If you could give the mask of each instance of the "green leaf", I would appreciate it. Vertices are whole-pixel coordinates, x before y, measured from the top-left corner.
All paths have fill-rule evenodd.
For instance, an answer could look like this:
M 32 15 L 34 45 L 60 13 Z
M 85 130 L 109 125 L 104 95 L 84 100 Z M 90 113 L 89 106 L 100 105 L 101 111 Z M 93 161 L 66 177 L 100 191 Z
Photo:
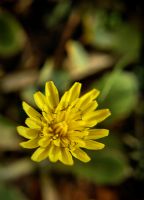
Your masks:
M 20 96 L 23 101 L 25 101 L 30 104 L 34 106 L 35 106 L 35 101 L 34 103 L 33 95 L 37 90 L 36 86 L 31 86 L 27 87 L 20 92 Z
M 26 39 L 25 33 L 24 32 L 21 26 L 17 20 L 9 13 L 5 12 L 1 10 L 0 11 L 0 55 L 4 57 L 11 56 L 19 52 L 24 46 Z
M 48 58 L 44 64 L 40 72 L 38 83 L 39 81 L 39 84 L 45 84 L 46 81 L 50 79 L 51 79 L 53 71 L 54 71 L 54 63 L 53 59 Z
M 89 55 L 81 43 L 77 41 L 71 40 L 69 41 L 68 41 L 66 45 L 66 49 L 68 56 L 68 57 L 65 62 L 65 68 L 67 68 L 69 72 L 74 79 L 79 79 L 88 74 L 92 70 L 88 69 L 91 67 L 90 64 L 90 60 Z
M 85 13 L 84 14 L 83 18 L 84 32 L 84 39 L 93 46 L 95 46 L 104 49 L 108 49 L 108 50 L 113 48 L 113 44 L 115 44 L 116 40 L 117 39 L 115 33 L 114 35 L 113 30 L 108 28 L 109 26 L 109 17 L 106 12 L 105 10 L 98 9 L 95 13 L 95 11 L 90 13 L 89 11 Z
M 52 58 L 48 58 L 45 63 L 40 72 L 40 74 L 39 78 L 38 83 L 44 88 L 46 82 L 51 80 L 55 83 L 57 87 L 60 92 L 64 92 L 67 88 L 68 89 L 72 80 L 69 74 L 69 72 L 68 72 L 64 69 L 58 68 L 54 68 L 54 60 Z
M 110 123 L 119 119 L 127 117 L 134 109 L 138 101 L 138 82 L 134 74 L 127 72 L 117 72 L 114 77 L 113 74 L 107 74 L 102 77 L 98 82 L 93 84 L 92 87 L 96 87 L 97 88 L 101 91 L 101 95 L 100 95 L 98 100 L 100 107 L 105 108 L 110 108 L 112 115 L 105 121 Z M 109 81 L 114 78 L 112 81 L 112 83 L 110 89 L 109 86 Z M 104 91 L 107 92 L 107 94 L 106 96 L 103 92 Z M 108 90 L 108 92 L 106 90 L 106 88 L 108 88 Z
M 76 160 L 75 164 L 72 170 L 77 176 L 79 176 L 83 177 L 100 185 L 107 184 L 118 184 L 125 180 L 127 177 L 131 175 L 131 169 L 128 163 L 127 157 L 125 155 L 122 141 L 120 139 L 117 135 L 117 134 L 110 131 L 110 135 L 101 139 L 99 139 L 99 142 L 101 142 L 105 144 L 105 148 L 103 150 L 99 151 L 87 151 L 91 158 L 91 161 L 85 164 Z
M 122 182 L 126 178 L 130 175 L 131 171 L 127 162 L 123 154 L 118 151 L 114 150 L 108 150 L 106 151 L 104 150 L 99 152 L 89 153 L 90 155 L 91 153 L 92 160 L 88 163 L 87 164 L 79 163 L 76 164 L 73 170 L 78 176 L 84 177 L 96 183 L 101 185 L 106 184 L 118 184 Z
M 51 79 L 52 78 L 51 80 L 53 80 L 57 87 L 60 92 L 62 93 L 70 87 L 71 81 L 72 81 L 70 76 L 68 72 L 62 69 L 55 69 L 53 72 Z
M 70 63 L 70 67 L 75 68 L 79 70 L 83 70 L 82 69 L 87 67 L 89 62 L 89 57 L 86 51 L 80 42 L 75 41 L 71 40 L 72 41 L 68 41 L 66 47 L 67 53 L 68 51 L 68 56 Z
M 13 187 L 8 186 L 3 184 L 0 184 L 0 199 L 3 200 L 16 200 L 14 199 L 23 200 L 27 200 L 27 198 L 25 198 L 23 194 L 17 189 Z
M 66 0 L 61 1 L 60 3 L 56 4 L 56 5 L 51 13 L 45 16 L 44 20 L 46 27 L 51 28 L 57 25 L 59 24 L 57 23 L 60 23 L 63 18 L 67 15 L 70 9 L 71 4 L 70 1 Z
M 128 60 L 134 62 L 138 57 L 139 56 L 142 42 L 142 39 L 141 34 L 137 27 L 136 27 L 133 25 L 124 23 L 120 25 L 119 25 L 116 30 L 116 41 L 113 47 L 114 49 L 115 50 L 123 55 L 128 55 L 126 56 L 130 59 Z
M 105 144 L 105 148 L 103 149 L 108 150 L 106 149 L 110 150 L 108 149 L 113 150 L 117 150 L 123 152 L 124 148 L 123 147 L 123 142 L 121 138 L 119 137 L 118 136 L 117 132 L 110 130 L 110 132 L 108 136 L 109 137 L 106 137 L 99 139 L 99 142 L 101 142 Z
M 127 55 L 128 58 L 129 56 L 129 62 L 134 61 L 136 60 L 139 55 L 142 42 L 142 36 L 139 29 L 134 25 L 123 21 L 121 15 L 120 17 L 120 13 L 113 11 L 109 14 L 104 10 L 97 10 L 97 12 L 84 14 L 83 22 L 84 28 L 84 38 L 87 42 L 93 46 L 106 50 L 110 50 L 117 53 L 121 55 Z

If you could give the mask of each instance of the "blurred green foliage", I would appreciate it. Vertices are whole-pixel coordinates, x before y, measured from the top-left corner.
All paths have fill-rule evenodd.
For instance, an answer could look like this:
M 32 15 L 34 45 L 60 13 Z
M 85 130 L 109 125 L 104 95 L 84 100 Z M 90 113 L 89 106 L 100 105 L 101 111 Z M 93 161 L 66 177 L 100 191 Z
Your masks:
M 0 199 L 7 200 L 12 200 L 16 197 L 20 200 L 27 199 L 20 193 L 21 187 L 12 186 L 13 182 L 22 177 L 26 177 L 28 183 L 30 174 L 34 176 L 37 180 L 41 191 L 45 194 L 41 180 L 41 173 L 45 177 L 48 187 L 54 187 L 49 182 L 51 171 L 55 170 L 56 172 L 65 176 L 71 174 L 78 179 L 83 179 L 96 184 L 96 186 L 103 185 L 113 185 L 118 186 L 123 184 L 129 178 L 138 177 L 142 177 L 144 171 L 143 158 L 143 132 L 144 100 L 143 96 L 144 86 L 143 75 L 144 75 L 143 49 L 142 37 L 143 33 L 143 20 L 138 14 L 129 10 L 125 1 L 115 1 L 114 5 L 107 1 L 103 1 L 96 3 L 88 1 L 75 3 L 67 0 L 59 1 L 46 1 L 29 0 L 25 1 L 1 1 L 0 4 L 0 107 L 1 111 L 0 118 L 0 157 L 1 161 L 0 168 Z M 92 88 L 97 88 L 102 92 L 98 98 L 99 108 L 109 108 L 112 113 L 111 117 L 100 126 L 110 129 L 110 136 L 102 140 L 106 145 L 105 150 L 94 152 L 88 152 L 92 158 L 91 162 L 86 164 L 76 161 L 74 166 L 70 167 L 63 166 L 59 163 L 54 164 L 47 161 L 37 164 L 32 163 L 29 158 L 31 152 L 23 150 L 18 146 L 20 138 L 16 132 L 16 125 L 24 123 L 25 115 L 22 110 L 21 101 L 23 100 L 34 106 L 33 93 L 38 90 L 44 91 L 45 82 L 49 80 L 53 80 L 57 86 L 61 94 L 71 86 L 74 81 L 82 82 L 84 87 L 82 93 Z M 41 198 L 45 200 L 49 198 L 45 196 Z M 35 188 L 33 192 L 37 192 Z
M 0 56 L 6 57 L 11 56 L 17 53 L 21 50 L 22 50 L 26 41 L 26 36 L 22 27 L 20 23 L 16 20 L 14 16 L 9 13 L 5 11 L 0 10 Z
M 28 200 L 19 192 L 20 191 L 15 188 L 12 188 L 5 185 L 0 184 L 0 199 L 9 200 L 15 200 L 16 197 L 18 200 Z
M 117 71 L 114 75 L 112 74 L 106 74 L 96 83 L 91 86 L 93 87 L 97 86 L 98 89 L 103 92 L 100 96 L 99 99 L 100 108 L 101 107 L 107 107 L 111 109 L 112 115 L 106 122 L 106 123 L 111 122 L 111 123 L 120 119 L 128 117 L 128 116 L 135 108 L 138 102 L 139 95 L 138 90 L 138 83 L 137 79 L 135 75 L 129 72 Z M 111 88 L 109 88 L 109 80 L 112 81 Z
M 90 44 L 105 50 L 110 50 L 116 53 L 118 53 L 125 56 L 129 56 L 129 59 L 133 60 L 136 59 L 139 54 L 141 45 L 141 34 L 138 27 L 136 25 L 124 22 L 119 12 L 114 11 L 110 13 L 109 13 L 104 10 L 99 10 L 96 12 L 92 13 L 91 11 L 86 13 L 84 16 L 83 20 L 84 28 L 84 39 Z M 125 39 L 127 40 L 125 43 Z
M 64 0 L 60 2 L 59 2 L 50 13 L 44 16 L 44 21 L 47 28 L 51 28 L 55 26 L 59 23 L 67 16 L 69 11 L 70 11 L 70 7 L 71 5 L 70 1 Z
M 106 150 L 101 152 L 97 152 L 92 154 L 91 153 L 92 159 L 91 163 L 84 165 L 80 164 L 82 163 L 77 164 L 75 168 L 74 167 L 74 172 L 79 176 L 84 177 L 100 185 L 111 184 L 117 184 L 121 183 L 124 179 L 130 175 L 130 170 L 126 161 L 122 153 L 118 152 L 114 150 Z

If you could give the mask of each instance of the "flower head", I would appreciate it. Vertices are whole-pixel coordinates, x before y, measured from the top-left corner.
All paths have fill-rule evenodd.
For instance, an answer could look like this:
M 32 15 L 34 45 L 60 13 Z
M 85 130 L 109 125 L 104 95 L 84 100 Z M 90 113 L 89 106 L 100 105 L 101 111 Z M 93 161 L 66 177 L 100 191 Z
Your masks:
M 67 165 L 73 165 L 73 160 L 72 156 L 84 162 L 90 161 L 90 157 L 81 149 L 84 148 L 94 150 L 98 150 L 103 148 L 104 144 L 95 141 L 93 140 L 107 136 L 109 131 L 105 129 L 96 129 L 92 128 L 98 123 L 102 121 L 111 114 L 110 113 L 109 109 L 96 110 L 98 105 L 95 99 L 99 95 L 99 91 L 95 89 L 92 90 L 80 97 L 81 84 L 77 82 L 73 84 L 73 85 L 69 90 L 65 92 L 61 99 L 59 99 L 59 94 L 57 89 L 53 82 L 50 81 L 45 84 L 45 95 L 39 91 L 34 94 L 34 99 L 36 104 L 40 110 L 40 113 L 33 108 L 25 102 L 23 102 L 23 108 L 26 113 L 28 117 L 25 122 L 28 127 L 22 126 L 18 126 L 17 129 L 19 134 L 24 137 L 28 139 L 28 141 L 22 142 L 20 144 L 23 148 L 27 148 L 29 149 L 36 148 L 36 149 L 31 158 L 34 162 L 35 161 L 39 162 L 47 158 L 52 162 L 60 161 Z

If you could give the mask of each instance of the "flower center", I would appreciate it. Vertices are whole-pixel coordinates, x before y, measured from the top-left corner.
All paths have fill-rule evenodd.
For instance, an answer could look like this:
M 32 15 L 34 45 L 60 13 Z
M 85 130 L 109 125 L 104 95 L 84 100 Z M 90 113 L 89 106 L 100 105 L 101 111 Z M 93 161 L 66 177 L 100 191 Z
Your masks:
M 53 128 L 55 134 L 61 136 L 62 136 L 66 135 L 68 128 L 68 126 L 66 122 L 64 121 L 54 124 L 52 128 Z

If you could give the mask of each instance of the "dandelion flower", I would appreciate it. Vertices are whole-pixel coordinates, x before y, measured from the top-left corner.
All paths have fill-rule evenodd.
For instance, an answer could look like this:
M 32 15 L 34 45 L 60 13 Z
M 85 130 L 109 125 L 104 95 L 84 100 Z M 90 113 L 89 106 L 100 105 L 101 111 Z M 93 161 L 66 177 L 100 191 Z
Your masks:
M 87 162 L 90 161 L 90 157 L 88 155 L 83 149 L 98 150 L 104 148 L 104 144 L 103 144 L 94 140 L 104 137 L 108 135 L 109 131 L 105 129 L 98 129 L 92 128 L 102 121 L 110 115 L 109 109 L 96 110 L 98 105 L 95 99 L 99 94 L 99 90 L 93 89 L 80 97 L 81 83 L 75 82 L 71 88 L 63 94 L 60 100 L 58 91 L 56 87 L 52 81 L 48 81 L 50 82 L 46 82 L 45 89 L 45 95 L 39 91 L 34 94 L 34 100 L 40 112 L 37 111 L 25 102 L 22 103 L 24 110 L 28 116 L 25 122 L 26 126 L 18 126 L 17 130 L 19 134 L 28 140 L 20 143 L 20 147 L 31 149 L 36 149 L 31 157 L 32 160 L 38 162 L 48 158 L 52 162 L 60 161 L 64 164 L 69 165 L 73 165 L 73 156 L 83 162 Z

